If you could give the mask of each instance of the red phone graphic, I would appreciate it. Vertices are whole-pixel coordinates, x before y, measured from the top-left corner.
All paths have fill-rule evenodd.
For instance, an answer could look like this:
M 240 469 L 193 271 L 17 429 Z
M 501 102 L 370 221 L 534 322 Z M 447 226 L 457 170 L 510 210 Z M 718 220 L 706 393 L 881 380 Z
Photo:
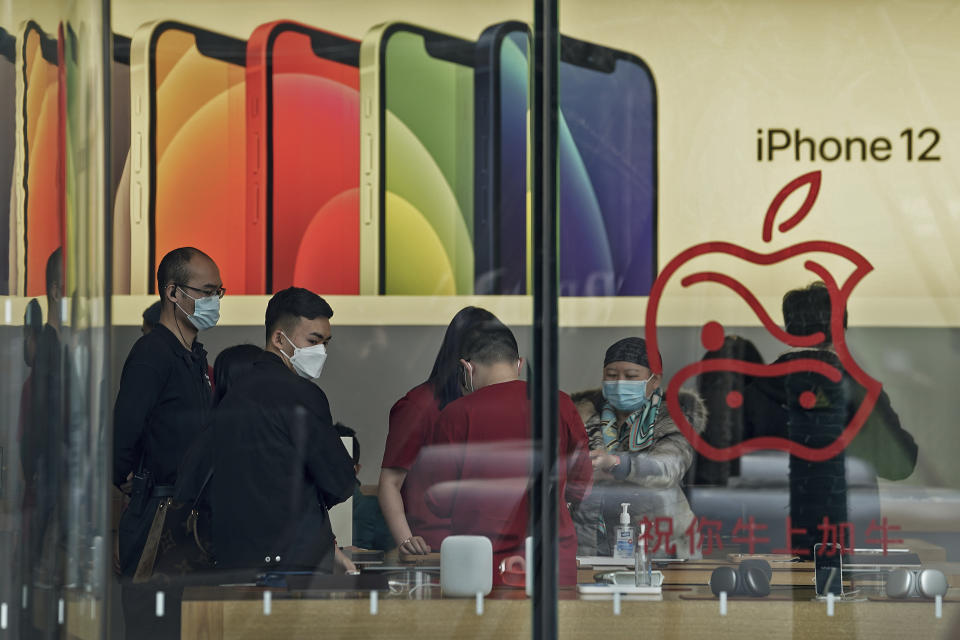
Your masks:
M 258 26 L 248 41 L 246 82 L 247 106 L 247 251 L 251 269 L 260 270 L 262 291 L 271 292 L 291 286 L 301 286 L 323 294 L 357 294 L 359 290 L 359 175 L 360 171 L 359 122 L 359 42 L 295 22 L 279 21 Z M 264 256 L 256 265 L 253 256 Z
M 18 255 L 22 256 L 19 290 L 29 297 L 46 293 L 46 263 L 52 252 L 63 245 L 65 220 L 64 211 L 64 183 L 65 131 L 62 50 L 58 39 L 45 34 L 35 22 L 31 21 L 22 26 L 18 52 L 18 102 L 20 110 L 18 114 L 18 164 L 20 168 L 17 185 L 18 209 L 17 231 Z

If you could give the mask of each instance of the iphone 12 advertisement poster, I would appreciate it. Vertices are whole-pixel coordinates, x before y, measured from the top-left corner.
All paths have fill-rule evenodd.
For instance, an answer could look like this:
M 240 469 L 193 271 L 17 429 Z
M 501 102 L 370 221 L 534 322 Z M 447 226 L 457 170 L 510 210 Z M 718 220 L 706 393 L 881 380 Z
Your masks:
M 131 42 L 131 184 L 130 197 L 131 293 L 151 293 L 158 259 L 177 246 L 199 246 L 215 259 L 230 293 L 266 295 L 294 284 L 326 294 L 411 295 L 524 295 L 530 293 L 529 92 L 529 28 L 518 21 L 487 27 L 475 42 L 413 24 L 391 23 L 374 27 L 360 40 L 288 20 L 262 24 L 245 40 L 169 20 L 141 26 Z M 565 37 L 561 39 L 559 157 L 559 268 L 561 296 L 643 296 L 649 294 L 657 263 L 656 92 L 652 74 L 642 60 L 626 52 Z

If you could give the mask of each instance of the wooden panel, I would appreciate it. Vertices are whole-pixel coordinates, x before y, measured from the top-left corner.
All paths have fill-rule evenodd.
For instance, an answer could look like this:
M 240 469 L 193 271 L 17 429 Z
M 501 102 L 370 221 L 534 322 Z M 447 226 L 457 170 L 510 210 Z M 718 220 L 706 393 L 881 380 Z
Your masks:
M 824 603 L 802 598 L 796 601 L 764 599 L 730 601 L 727 616 L 720 617 L 716 599 L 681 600 L 677 594 L 667 592 L 662 602 L 639 602 L 623 599 L 621 616 L 613 616 L 611 601 L 561 600 L 558 607 L 561 639 L 608 637 L 679 638 L 709 637 L 713 640 L 741 640 L 748 637 L 768 637 L 799 632 L 801 637 L 858 638 L 956 638 L 960 629 L 960 604 L 944 603 L 942 619 L 936 619 L 932 602 L 837 602 L 834 617 L 827 617 Z M 379 637 L 429 639 L 436 638 L 523 638 L 531 636 L 531 607 L 527 599 L 486 600 L 484 616 L 476 616 L 474 600 L 381 600 L 378 615 L 370 615 L 368 598 L 309 600 L 273 600 L 271 616 L 264 616 L 262 600 L 184 603 L 184 638 L 211 640 L 222 638 L 248 639 L 333 637 L 356 640 Z M 223 621 L 222 629 L 210 623 L 215 620 Z M 204 624 L 204 628 L 187 629 L 191 625 Z M 197 609 L 210 609 L 202 615 Z
M 80 640 L 94 640 L 101 637 L 101 626 L 103 622 L 103 613 L 104 607 L 103 602 L 84 595 L 69 593 L 65 599 L 66 634 L 68 638 Z
M 659 603 L 623 602 L 621 616 L 613 616 L 611 602 L 560 601 L 560 638 L 596 638 L 600 629 L 606 637 L 678 638 L 709 638 L 713 640 L 739 640 L 764 637 L 841 638 L 953 638 L 960 623 L 960 605 L 944 605 L 944 619 L 934 619 L 932 602 L 926 611 L 918 610 L 906 615 L 900 605 L 873 603 L 836 603 L 834 617 L 827 617 L 824 603 L 810 601 L 794 602 L 774 600 L 735 601 L 728 603 L 728 616 L 720 617 L 717 600 L 694 601 L 669 599 Z
M 185 599 L 182 604 L 181 611 L 181 640 L 219 640 L 224 637 L 224 601 L 190 601 Z M 264 613 L 261 606 L 260 614 Z
M 378 615 L 370 615 L 368 599 L 350 600 L 273 601 L 271 616 L 263 616 L 262 603 L 230 602 L 224 608 L 224 637 L 237 640 L 275 638 L 317 638 L 322 633 L 323 637 L 360 640 L 379 637 L 408 637 L 422 640 L 463 637 L 497 639 L 531 637 L 531 607 L 526 601 L 486 601 L 484 616 L 476 616 L 474 600 L 433 600 L 429 601 L 385 600 L 380 602 Z

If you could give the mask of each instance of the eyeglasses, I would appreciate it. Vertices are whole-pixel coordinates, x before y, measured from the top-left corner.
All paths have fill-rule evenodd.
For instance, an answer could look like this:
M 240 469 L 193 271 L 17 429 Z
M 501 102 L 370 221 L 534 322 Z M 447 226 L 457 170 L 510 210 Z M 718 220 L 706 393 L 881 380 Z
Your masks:
M 204 297 L 210 297 L 215 295 L 222 300 L 227 290 L 223 287 L 213 290 L 201 289 L 187 285 L 183 284 L 176 284 L 178 287 L 191 290 L 203 294 Z

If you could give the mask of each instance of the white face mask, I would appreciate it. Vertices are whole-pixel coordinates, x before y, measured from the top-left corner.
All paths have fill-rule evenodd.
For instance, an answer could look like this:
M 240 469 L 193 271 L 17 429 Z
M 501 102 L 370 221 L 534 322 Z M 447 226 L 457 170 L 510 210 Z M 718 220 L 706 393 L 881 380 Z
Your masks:
M 302 377 L 309 379 L 316 379 L 321 375 L 327 355 L 325 345 L 321 343 L 313 346 L 302 348 L 297 347 L 281 330 L 282 336 L 294 347 L 294 352 L 292 356 L 287 356 L 281 349 L 281 353 L 288 359 L 296 372 Z

